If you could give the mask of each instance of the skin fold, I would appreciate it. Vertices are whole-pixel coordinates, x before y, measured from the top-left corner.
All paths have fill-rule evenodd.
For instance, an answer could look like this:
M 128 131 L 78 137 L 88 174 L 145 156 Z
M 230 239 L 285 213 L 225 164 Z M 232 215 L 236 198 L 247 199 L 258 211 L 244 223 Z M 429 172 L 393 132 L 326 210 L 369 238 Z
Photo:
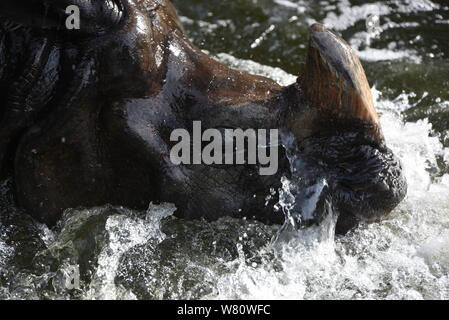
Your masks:
M 3 178 L 12 177 L 17 204 L 40 221 L 53 226 L 66 208 L 111 204 L 143 209 L 152 201 L 173 202 L 178 208 L 176 215 L 187 219 L 204 218 L 211 220 L 224 216 L 255 218 L 267 223 L 283 223 L 285 214 L 272 208 L 279 200 L 277 193 L 267 200 L 270 190 L 279 190 L 283 176 L 295 181 L 296 202 L 290 214 L 304 226 L 320 222 L 328 211 L 338 215 L 337 232 L 344 233 L 360 221 L 376 221 L 386 216 L 405 197 L 406 187 L 400 163 L 386 146 L 363 68 L 354 52 L 340 36 L 318 24 L 310 27 L 309 54 L 297 82 L 286 88 L 269 79 L 236 71 L 210 58 L 188 40 L 171 3 L 167 0 L 118 0 L 100 1 L 2 0 L 0 7 L 0 165 Z M 279 171 L 272 176 L 260 176 L 257 165 L 174 165 L 170 159 L 170 132 L 181 127 L 192 132 L 192 122 L 200 119 L 202 128 L 280 129 L 286 142 L 279 150 Z M 65 8 L 72 3 L 80 7 L 81 30 L 65 30 Z M 323 187 L 312 213 L 308 218 L 300 214 L 304 203 L 311 199 L 306 191 L 321 183 Z

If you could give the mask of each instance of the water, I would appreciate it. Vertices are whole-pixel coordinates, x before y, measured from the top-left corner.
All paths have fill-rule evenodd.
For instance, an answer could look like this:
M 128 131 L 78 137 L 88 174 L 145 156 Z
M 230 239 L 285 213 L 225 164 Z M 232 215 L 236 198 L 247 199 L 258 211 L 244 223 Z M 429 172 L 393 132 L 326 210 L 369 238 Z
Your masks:
M 207 1 L 179 0 L 174 2 L 179 9 L 189 35 L 199 46 L 225 63 L 242 70 L 271 77 L 283 85 L 293 82 L 305 57 L 307 25 L 315 21 L 323 22 L 339 31 L 358 51 L 367 72 L 388 144 L 402 160 L 409 187 L 408 196 L 386 221 L 359 227 L 344 237 L 334 237 L 335 222 L 329 215 L 320 226 L 297 231 L 288 226 L 267 226 L 257 222 L 226 218 L 213 222 L 180 220 L 172 216 L 175 209 L 172 204 L 150 205 L 148 211 L 140 212 L 110 206 L 80 210 L 68 210 L 58 226 L 51 230 L 20 213 L 11 203 L 8 181 L 2 182 L 0 188 L 0 299 L 105 299 L 223 299 L 227 298 L 324 299 L 449 299 L 449 10 L 447 2 L 400 0 L 382 1 L 349 1 L 251 0 Z M 379 17 L 379 28 L 366 32 L 365 19 L 369 13 Z M 283 181 L 285 196 L 279 210 L 288 209 L 288 181 Z M 67 280 L 79 273 L 79 285 L 67 286 Z

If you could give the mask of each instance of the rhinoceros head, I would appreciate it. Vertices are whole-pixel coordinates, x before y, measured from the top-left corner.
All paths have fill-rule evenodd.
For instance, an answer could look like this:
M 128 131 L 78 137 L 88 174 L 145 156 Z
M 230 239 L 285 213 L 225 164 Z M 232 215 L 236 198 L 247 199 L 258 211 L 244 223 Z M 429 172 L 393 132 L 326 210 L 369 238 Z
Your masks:
M 298 81 L 285 88 L 269 79 L 236 71 L 214 60 L 192 44 L 185 34 L 172 5 L 166 0 L 116 0 L 94 1 L 70 0 L 3 0 L 0 5 L 0 120 L 0 160 L 4 175 L 13 177 L 17 203 L 37 218 L 51 225 L 55 223 L 65 208 L 111 204 L 140 208 L 147 206 L 150 201 L 168 201 L 176 204 L 181 217 L 215 219 L 224 215 L 253 217 L 267 222 L 282 223 L 287 213 L 274 210 L 275 203 L 288 204 L 287 217 L 300 226 L 317 223 L 331 212 L 339 215 L 337 229 L 343 232 L 359 221 L 376 221 L 388 213 L 405 197 L 406 185 L 399 162 L 386 146 L 365 74 L 356 54 L 340 36 L 318 24 L 310 28 L 309 53 Z M 218 158 L 206 164 L 199 154 L 206 143 L 202 134 L 209 129 L 208 139 L 232 129 L 251 135 L 250 129 L 263 134 L 276 129 L 279 133 L 279 141 L 264 139 L 265 147 L 276 149 L 276 170 L 268 174 L 260 174 L 261 163 L 227 163 Z M 192 137 L 192 162 L 173 162 L 173 133 L 177 130 Z M 68 7 L 75 5 L 80 15 L 79 29 L 67 28 Z M 200 123 L 202 128 L 199 142 L 194 146 L 195 124 Z M 288 202 L 283 181 L 291 181 Z M 254 151 L 248 146 L 241 150 L 247 155 Z

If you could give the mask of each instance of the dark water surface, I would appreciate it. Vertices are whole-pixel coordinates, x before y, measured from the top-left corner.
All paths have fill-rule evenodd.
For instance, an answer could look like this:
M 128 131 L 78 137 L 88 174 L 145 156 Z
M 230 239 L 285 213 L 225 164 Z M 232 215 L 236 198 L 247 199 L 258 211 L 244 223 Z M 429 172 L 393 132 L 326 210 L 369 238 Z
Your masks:
M 172 205 L 150 206 L 148 212 L 136 212 L 121 208 L 106 207 L 81 210 L 69 210 L 57 228 L 50 230 L 17 211 L 8 194 L 8 182 L 3 182 L 0 187 L 0 299 L 43 298 L 131 298 L 144 299 L 191 298 L 386 299 L 449 299 L 449 174 L 449 74 L 449 2 L 402 0 L 380 1 L 226 0 L 174 0 L 187 32 L 196 44 L 223 62 L 245 71 L 266 75 L 284 84 L 294 82 L 305 59 L 308 26 L 314 22 L 322 22 L 338 31 L 358 51 L 373 90 L 387 142 L 403 162 L 409 185 L 409 195 L 388 220 L 381 223 L 361 226 L 345 237 L 335 239 L 333 235 L 333 221 L 326 221 L 322 226 L 298 232 L 284 231 L 255 222 L 225 218 L 213 223 L 201 221 L 184 221 L 170 216 L 175 209 Z M 378 15 L 380 24 L 377 32 L 367 32 L 366 17 L 370 14 Z M 80 276 L 79 288 L 70 289 L 65 281 L 78 272 Z M 288 192 L 288 182 L 282 192 Z

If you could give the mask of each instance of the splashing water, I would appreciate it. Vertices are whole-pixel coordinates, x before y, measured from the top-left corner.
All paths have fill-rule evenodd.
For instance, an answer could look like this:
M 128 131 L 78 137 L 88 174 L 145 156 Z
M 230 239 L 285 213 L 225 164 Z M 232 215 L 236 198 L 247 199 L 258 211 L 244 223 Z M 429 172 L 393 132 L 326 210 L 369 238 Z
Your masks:
M 92 299 L 113 299 L 118 297 L 129 298 L 135 297 L 132 293 L 126 293 L 119 294 L 118 288 L 115 284 L 115 278 L 122 255 L 134 247 L 152 241 L 159 243 L 165 239 L 165 235 L 160 231 L 160 224 L 161 220 L 173 214 L 175 210 L 174 206 L 169 204 L 160 206 L 156 206 L 151 204 L 144 219 L 125 214 L 110 216 L 106 222 L 105 229 L 107 232 L 109 240 L 107 245 L 103 247 L 98 259 L 98 264 L 95 274 L 85 298 Z

